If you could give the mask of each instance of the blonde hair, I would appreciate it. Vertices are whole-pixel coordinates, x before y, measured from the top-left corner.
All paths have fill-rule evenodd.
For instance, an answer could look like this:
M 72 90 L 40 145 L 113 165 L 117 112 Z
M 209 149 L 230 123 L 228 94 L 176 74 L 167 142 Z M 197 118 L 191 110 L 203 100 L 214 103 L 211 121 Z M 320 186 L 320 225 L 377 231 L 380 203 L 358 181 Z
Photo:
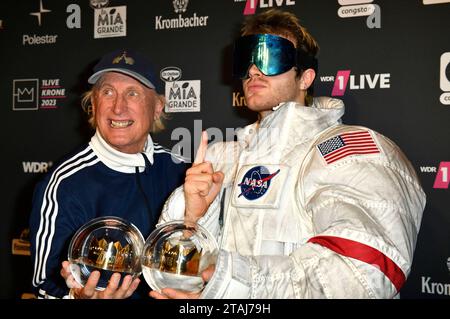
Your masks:
M 92 103 L 92 98 L 99 85 L 100 79 L 91 89 L 83 94 L 81 102 L 81 106 L 83 110 L 88 116 L 88 122 L 92 128 L 96 129 L 96 125 L 94 115 L 92 108 L 93 108 Z M 154 120 L 152 125 L 151 132 L 154 133 L 164 130 L 165 126 L 163 122 L 169 118 L 167 114 L 165 113 L 163 109 L 158 119 Z M 156 93 L 155 98 L 159 100 L 162 105 L 166 105 L 166 100 L 164 96 L 160 94 Z
M 306 28 L 301 25 L 299 20 L 295 14 L 277 9 L 271 9 L 252 16 L 248 16 L 244 22 L 241 31 L 241 36 L 264 33 L 275 34 L 295 39 L 294 45 L 305 52 L 309 55 L 315 57 L 319 51 L 319 46 L 313 36 L 308 32 Z M 309 105 L 312 100 L 313 92 L 312 84 L 311 86 L 307 91 L 306 101 L 307 101 Z M 299 70 L 298 76 L 300 76 L 303 70 Z

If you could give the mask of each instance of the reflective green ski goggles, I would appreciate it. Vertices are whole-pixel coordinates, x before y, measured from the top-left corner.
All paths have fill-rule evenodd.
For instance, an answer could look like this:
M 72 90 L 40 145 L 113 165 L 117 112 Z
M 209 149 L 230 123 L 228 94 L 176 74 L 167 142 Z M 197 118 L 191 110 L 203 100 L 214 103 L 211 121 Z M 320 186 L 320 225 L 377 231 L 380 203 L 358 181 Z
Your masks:
M 317 71 L 317 59 L 309 55 L 302 50 L 296 49 L 291 41 L 279 36 L 271 34 L 256 34 L 242 37 L 235 41 L 233 55 L 233 76 L 237 78 L 243 79 L 248 77 L 248 69 L 254 64 L 265 76 L 275 76 L 287 72 L 294 66 L 302 69 L 313 68 Z

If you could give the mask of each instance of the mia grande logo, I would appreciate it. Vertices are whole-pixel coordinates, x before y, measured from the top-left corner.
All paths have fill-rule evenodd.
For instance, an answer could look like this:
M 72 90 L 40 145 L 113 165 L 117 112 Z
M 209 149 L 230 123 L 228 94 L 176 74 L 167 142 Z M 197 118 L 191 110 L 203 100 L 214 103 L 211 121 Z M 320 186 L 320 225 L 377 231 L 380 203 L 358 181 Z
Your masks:
M 170 66 L 160 70 L 160 79 L 165 82 L 165 89 L 166 103 L 165 110 L 167 113 L 174 112 L 200 112 L 201 92 L 201 80 L 181 80 L 182 74 L 182 70 L 179 68 L 174 66 Z

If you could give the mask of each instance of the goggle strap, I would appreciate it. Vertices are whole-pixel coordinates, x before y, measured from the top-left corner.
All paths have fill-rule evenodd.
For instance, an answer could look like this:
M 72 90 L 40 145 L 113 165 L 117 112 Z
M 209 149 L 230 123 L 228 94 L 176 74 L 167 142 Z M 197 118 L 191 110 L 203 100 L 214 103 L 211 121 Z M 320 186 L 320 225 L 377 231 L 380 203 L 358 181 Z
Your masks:
M 318 61 L 315 57 L 310 55 L 306 52 L 304 50 L 300 49 L 297 48 L 297 66 L 301 69 L 305 70 L 309 68 L 310 68 L 314 69 L 317 74 L 318 72 Z

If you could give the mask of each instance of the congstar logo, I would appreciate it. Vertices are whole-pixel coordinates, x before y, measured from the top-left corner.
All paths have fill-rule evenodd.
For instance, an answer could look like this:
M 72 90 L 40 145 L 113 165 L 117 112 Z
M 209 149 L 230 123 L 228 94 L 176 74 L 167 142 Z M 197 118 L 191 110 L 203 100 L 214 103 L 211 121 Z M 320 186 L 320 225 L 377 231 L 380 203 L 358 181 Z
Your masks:
M 450 52 L 446 52 L 441 55 L 440 60 L 440 87 L 443 92 L 440 96 L 440 102 L 445 105 L 450 105 Z
M 356 17 L 367 16 L 366 23 L 367 27 L 371 29 L 376 28 L 381 28 L 381 11 L 380 6 L 376 4 L 372 4 L 373 0 L 338 0 L 338 2 L 341 6 L 338 10 L 338 16 L 342 18 L 351 18 Z

